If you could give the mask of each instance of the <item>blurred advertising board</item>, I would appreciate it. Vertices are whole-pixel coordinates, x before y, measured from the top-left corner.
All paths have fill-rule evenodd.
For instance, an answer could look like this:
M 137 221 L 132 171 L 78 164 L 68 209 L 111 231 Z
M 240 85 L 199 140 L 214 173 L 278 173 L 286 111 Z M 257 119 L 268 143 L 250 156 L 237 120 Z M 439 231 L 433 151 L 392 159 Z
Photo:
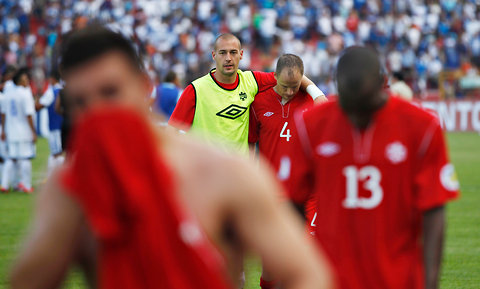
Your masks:
M 442 126 L 447 131 L 475 131 L 480 132 L 480 100 L 439 100 L 437 101 L 421 101 L 422 106 L 427 109 L 435 111 L 439 118 Z

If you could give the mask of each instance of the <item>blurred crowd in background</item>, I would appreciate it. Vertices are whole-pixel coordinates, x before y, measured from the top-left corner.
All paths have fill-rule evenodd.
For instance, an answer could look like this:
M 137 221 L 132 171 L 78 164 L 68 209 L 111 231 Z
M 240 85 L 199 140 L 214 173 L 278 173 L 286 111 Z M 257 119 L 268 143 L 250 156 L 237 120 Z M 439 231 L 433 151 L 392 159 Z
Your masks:
M 430 0 L 302 0 L 280 1 L 260 0 L 200 0 L 196 1 L 136 0 L 126 1 L 112 0 L 0 0 L 0 52 L 2 69 L 11 64 L 30 67 L 34 95 L 40 95 L 45 88 L 48 76 L 52 70 L 56 44 L 64 33 L 93 21 L 100 21 L 134 39 L 145 58 L 145 62 L 152 79 L 159 84 L 171 69 L 177 74 L 183 85 L 204 74 L 212 67 L 211 50 L 216 36 L 223 32 L 231 32 L 241 39 L 244 50 L 244 57 L 240 64 L 240 69 L 273 71 L 277 58 L 284 53 L 293 53 L 301 56 L 305 63 L 306 73 L 327 94 L 335 93 L 333 70 L 341 50 L 351 45 L 367 45 L 376 48 L 382 56 L 386 70 L 390 73 L 401 72 L 417 97 L 426 98 L 430 91 L 440 89 L 446 97 L 462 97 L 480 88 L 478 72 L 480 65 L 480 1 Z

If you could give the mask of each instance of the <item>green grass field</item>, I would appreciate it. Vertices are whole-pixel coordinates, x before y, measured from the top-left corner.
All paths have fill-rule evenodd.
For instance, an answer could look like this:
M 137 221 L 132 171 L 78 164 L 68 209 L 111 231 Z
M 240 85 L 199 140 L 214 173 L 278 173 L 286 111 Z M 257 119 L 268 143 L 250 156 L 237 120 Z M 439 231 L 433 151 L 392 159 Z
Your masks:
M 441 281 L 441 289 L 480 288 L 480 135 L 472 133 L 452 133 L 448 135 L 451 158 L 456 167 L 461 184 L 462 195 L 460 199 L 448 205 L 448 225 L 444 260 Z M 7 288 L 7 273 L 12 260 L 20 246 L 31 217 L 34 196 L 14 192 L 0 195 L 0 288 Z M 33 163 L 34 171 L 34 182 L 38 184 L 42 181 L 45 175 L 48 147 L 45 139 L 40 139 L 37 145 L 37 157 Z M 247 272 L 246 289 L 259 288 L 258 283 L 260 272 L 260 265 L 253 259 L 249 259 L 246 266 Z M 78 273 L 73 273 L 65 284 L 64 288 L 85 288 L 84 283 Z

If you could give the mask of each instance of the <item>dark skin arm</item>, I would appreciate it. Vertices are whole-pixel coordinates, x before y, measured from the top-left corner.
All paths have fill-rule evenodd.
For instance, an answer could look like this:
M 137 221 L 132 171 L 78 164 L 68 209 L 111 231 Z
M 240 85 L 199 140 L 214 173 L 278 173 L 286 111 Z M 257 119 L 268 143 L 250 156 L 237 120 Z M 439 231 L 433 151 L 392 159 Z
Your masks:
M 35 103 L 35 110 L 38 111 L 46 107 L 40 103 L 38 98 L 36 98 Z
M 5 127 L 5 114 L 2 113 L 1 116 L 1 125 L 2 131 L 1 136 L 1 140 L 4 141 L 6 140 Z
M 425 270 L 425 289 L 434 289 L 438 288 L 438 282 L 442 257 L 445 223 L 445 211 L 443 206 L 425 211 L 423 217 L 423 254 Z

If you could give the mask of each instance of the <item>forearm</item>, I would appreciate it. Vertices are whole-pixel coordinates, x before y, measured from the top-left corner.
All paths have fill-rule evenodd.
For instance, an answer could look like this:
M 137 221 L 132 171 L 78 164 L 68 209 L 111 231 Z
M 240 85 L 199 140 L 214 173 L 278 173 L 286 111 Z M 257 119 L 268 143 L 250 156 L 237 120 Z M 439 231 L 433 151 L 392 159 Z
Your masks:
M 1 126 L 3 133 L 5 130 L 5 114 L 2 113 L 1 116 Z
M 314 101 L 315 104 L 321 103 L 327 101 L 327 100 L 324 94 L 309 78 L 304 75 L 301 82 L 300 88 L 301 90 L 306 92 L 311 96 Z
M 36 102 L 35 105 L 35 110 L 38 111 L 44 108 L 45 108 L 45 106 L 38 102 Z
M 56 182 L 56 176 L 52 176 L 49 181 L 42 189 L 37 196 L 36 205 L 35 216 L 33 220 L 32 228 L 22 249 L 12 269 L 10 276 L 11 289 L 38 288 L 58 288 L 64 277 L 69 265 L 74 258 L 76 248 L 78 248 L 78 243 L 80 239 L 80 230 L 83 218 L 80 208 L 73 200 L 60 190 Z
M 307 87 L 310 85 L 315 85 L 313 81 L 311 81 L 308 77 L 307 78 L 304 74 L 301 81 L 300 90 L 301 90 L 306 92 Z
M 246 184 L 241 194 L 242 198 L 238 198 L 234 201 L 235 207 L 233 218 L 241 239 L 246 248 L 259 255 L 264 262 L 264 267 L 272 276 L 282 284 L 283 288 L 331 288 L 332 280 L 331 274 L 325 259 L 316 249 L 311 239 L 308 239 L 304 229 L 304 223 L 292 209 L 289 204 L 280 201 L 280 194 L 274 193 L 282 190 L 270 174 L 264 171 L 265 167 L 260 162 L 260 170 L 256 171 L 255 176 L 249 176 L 240 183 Z
M 425 272 L 425 289 L 434 289 L 438 288 L 438 281 L 442 256 L 443 248 L 444 231 L 445 225 L 444 207 L 442 206 L 426 211 L 423 215 L 423 253 Z

